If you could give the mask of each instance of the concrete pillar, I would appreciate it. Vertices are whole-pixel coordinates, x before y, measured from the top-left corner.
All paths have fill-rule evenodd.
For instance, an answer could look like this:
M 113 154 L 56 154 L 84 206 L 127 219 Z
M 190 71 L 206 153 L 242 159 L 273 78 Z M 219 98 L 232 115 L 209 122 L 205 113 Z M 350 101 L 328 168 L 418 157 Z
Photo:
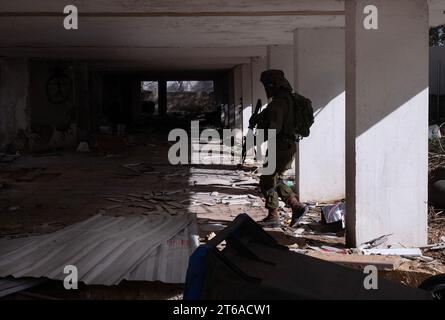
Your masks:
M 220 113 L 220 125 L 223 126 L 225 125 L 225 120 L 224 99 L 224 82 L 222 78 L 218 78 L 213 80 L 214 86 L 214 101 Z
M 252 83 L 252 101 L 253 107 L 255 107 L 258 99 L 261 99 L 264 107 L 267 103 L 267 99 L 264 87 L 260 81 L 261 73 L 267 69 L 267 58 L 263 57 L 255 57 L 251 59 Z
M 234 75 L 234 128 L 240 129 L 240 132 L 236 135 L 236 139 L 238 143 L 242 140 L 243 117 L 242 110 L 243 89 L 242 84 L 242 65 L 238 65 L 233 69 Z
M 249 120 L 253 112 L 252 107 L 252 70 L 250 64 L 244 64 L 241 66 L 242 76 L 242 109 L 243 135 L 246 135 L 248 130 Z
M 23 59 L 1 59 L 0 62 L 0 150 L 3 149 L 13 142 L 16 137 L 18 132 L 22 129 L 26 134 L 30 127 L 30 113 L 28 105 L 29 71 L 28 73 L 28 61 Z
M 428 9 L 427 0 L 348 0 L 346 4 L 346 183 L 347 209 L 347 244 L 354 246 L 385 234 L 393 234 L 390 238 L 390 244 L 400 244 L 406 246 L 418 246 L 427 244 L 427 190 L 428 144 Z M 378 30 L 368 30 L 364 28 L 364 7 L 373 4 L 378 10 Z
M 235 124 L 234 125 L 235 117 L 235 110 L 234 112 L 235 106 L 235 80 L 234 82 L 235 77 L 235 73 L 233 68 L 229 71 L 228 76 L 228 105 L 225 111 L 226 111 L 226 117 L 227 115 L 225 126 L 226 124 L 226 128 L 234 128 Z
M 267 69 L 279 69 L 284 71 L 286 77 L 293 87 L 294 81 L 294 54 L 292 45 L 272 45 L 267 47 Z
M 296 160 L 296 186 L 301 201 L 331 201 L 345 198 L 345 75 L 345 31 L 341 28 L 324 28 L 322 29 L 299 29 L 294 32 L 295 72 L 295 91 L 311 99 L 315 117 L 315 121 L 312 127 L 310 136 L 299 142 Z
M 253 57 L 251 60 L 252 82 L 252 99 L 253 107 L 254 109 L 259 98 L 261 99 L 262 105 L 262 111 L 266 105 L 267 106 L 268 101 L 263 84 L 261 83 L 260 78 L 262 72 L 268 69 L 268 56 L 264 57 Z M 265 155 L 267 148 L 267 144 L 265 141 L 261 146 L 262 154 Z M 249 157 L 253 157 L 252 150 L 248 155 Z
M 242 67 L 243 66 L 239 65 L 233 69 L 234 73 L 234 104 L 235 108 L 234 110 L 235 124 L 234 122 L 235 128 L 242 129 L 242 100 L 243 96 L 242 81 Z
M 162 117 L 166 116 L 167 112 L 167 81 L 165 80 L 159 80 L 158 83 L 158 111 L 160 116 Z

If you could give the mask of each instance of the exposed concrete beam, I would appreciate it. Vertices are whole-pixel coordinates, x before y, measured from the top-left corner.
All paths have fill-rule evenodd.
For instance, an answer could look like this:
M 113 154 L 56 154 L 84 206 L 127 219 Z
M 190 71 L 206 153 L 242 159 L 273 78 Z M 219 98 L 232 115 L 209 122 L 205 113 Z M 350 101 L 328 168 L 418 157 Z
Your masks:
M 344 10 L 344 2 L 341 0 L 262 0 L 208 0 L 204 1 L 200 0 L 146 0 L 142 1 L 138 0 L 72 0 L 67 3 L 61 1 L 47 0 L 32 1 L 26 0 L 0 0 L 0 11 L 11 12 L 56 12 L 61 11 L 66 4 L 71 4 L 76 6 L 83 12 L 228 12 L 273 11 L 305 11 Z
M 267 57 L 267 49 L 265 46 L 235 47 L 196 47 L 192 48 L 168 47 L 126 46 L 92 46 L 88 45 L 80 46 L 38 46 L 34 45 L 12 46 L 0 46 L 0 55 L 6 56 L 39 57 L 67 57 L 74 56 L 78 58 L 99 59 L 118 59 L 124 56 L 126 60 L 150 60 L 159 58 L 166 59 L 176 58 L 179 56 L 183 59 L 191 59 L 204 58 L 208 59 L 215 58 L 220 58 L 229 59 L 236 58 Z M 244 61 L 240 61 L 236 64 L 247 63 Z
M 262 17 L 285 16 L 332 16 L 343 15 L 346 13 L 340 10 L 336 11 L 308 10 L 302 11 L 231 11 L 219 12 L 215 11 L 201 12 L 83 12 L 79 12 L 79 17 L 110 18 L 114 17 L 123 18 L 154 17 Z M 0 17 L 61 17 L 66 16 L 63 12 L 0 12 Z

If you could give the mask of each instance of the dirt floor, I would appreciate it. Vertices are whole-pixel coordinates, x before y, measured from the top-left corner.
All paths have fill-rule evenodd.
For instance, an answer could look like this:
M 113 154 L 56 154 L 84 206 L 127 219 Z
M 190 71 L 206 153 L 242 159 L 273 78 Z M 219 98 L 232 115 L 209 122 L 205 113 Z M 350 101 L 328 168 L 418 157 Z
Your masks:
M 234 186 L 232 181 L 256 178 L 251 173 L 253 167 L 241 169 L 234 166 L 195 166 L 191 165 L 173 166 L 168 163 L 167 156 L 170 144 L 165 133 L 151 133 L 135 134 L 125 139 L 109 137 L 98 137 L 98 148 L 88 153 L 60 151 L 44 154 L 22 156 L 11 163 L 0 165 L 0 237 L 13 238 L 50 233 L 99 213 L 115 215 L 130 215 L 147 214 L 147 207 L 139 206 L 135 198 L 139 194 L 162 191 L 183 190 L 174 197 L 174 201 L 183 205 L 189 213 L 197 213 L 199 227 L 209 222 L 226 225 L 241 213 L 248 213 L 255 221 L 264 218 L 266 213 L 256 185 Z M 76 293 L 68 292 L 56 281 L 49 281 L 43 285 L 12 296 L 16 299 L 181 299 L 183 285 L 157 283 L 122 283 L 115 287 L 83 286 Z M 282 228 L 268 230 L 279 242 L 293 249 L 311 250 L 310 247 L 330 246 L 345 249 L 344 235 L 320 229 L 320 207 L 314 207 L 305 219 L 302 227 L 297 230 Z M 443 251 L 425 252 L 424 255 L 435 258 L 432 262 L 404 260 L 402 266 L 395 271 L 382 273 L 386 278 L 416 286 L 429 275 L 444 273 L 445 255 Z M 249 204 L 214 203 L 207 205 L 196 200 L 197 195 L 212 193 L 234 198 L 249 195 Z M 445 233 L 445 215 L 440 214 L 430 215 L 430 243 L 436 243 Z M 205 184 L 212 179 L 228 179 L 229 183 L 221 185 Z M 213 232 L 200 228 L 201 241 L 205 242 Z M 289 219 L 291 209 L 282 207 L 284 221 Z

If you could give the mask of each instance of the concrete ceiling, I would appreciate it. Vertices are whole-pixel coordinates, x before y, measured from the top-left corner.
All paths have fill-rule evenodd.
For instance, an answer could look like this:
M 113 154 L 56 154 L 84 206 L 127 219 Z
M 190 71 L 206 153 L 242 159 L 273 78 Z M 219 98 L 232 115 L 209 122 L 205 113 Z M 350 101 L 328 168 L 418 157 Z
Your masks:
M 436 26 L 440 25 L 445 24 L 445 13 L 444 15 L 445 7 L 445 0 L 428 0 L 429 4 L 429 13 L 430 17 L 429 18 L 430 22 L 430 26 Z
M 59 1 L 0 0 L 0 33 L 5 36 L 0 37 L 0 55 L 9 56 L 72 58 L 104 60 L 118 60 L 137 65 L 138 61 L 149 67 L 167 67 L 176 68 L 200 65 L 207 67 L 224 68 L 244 62 L 247 57 L 264 55 L 264 49 L 248 52 L 236 49 L 247 47 L 263 48 L 267 45 L 292 44 L 292 31 L 298 28 L 327 27 L 344 27 L 344 0 L 146 0 L 72 0 L 68 2 L 77 6 L 80 14 L 79 30 L 66 31 L 63 27 L 63 4 Z M 445 0 L 430 0 L 431 25 L 444 23 Z
M 269 44 L 292 44 L 292 31 L 300 27 L 317 27 L 340 26 L 344 24 L 343 3 L 337 0 L 321 0 L 317 1 L 299 0 L 236 0 L 187 0 L 183 1 L 171 0 L 156 1 L 120 0 L 69 1 L 78 7 L 80 16 L 78 31 L 66 31 L 63 27 L 62 11 L 64 6 L 57 1 L 48 1 L 0 0 L 0 13 L 4 14 L 0 21 L 1 34 L 10 34 L 14 37 L 1 37 L 0 46 L 88 46 L 103 47 L 116 46 L 139 47 L 217 47 L 262 46 Z

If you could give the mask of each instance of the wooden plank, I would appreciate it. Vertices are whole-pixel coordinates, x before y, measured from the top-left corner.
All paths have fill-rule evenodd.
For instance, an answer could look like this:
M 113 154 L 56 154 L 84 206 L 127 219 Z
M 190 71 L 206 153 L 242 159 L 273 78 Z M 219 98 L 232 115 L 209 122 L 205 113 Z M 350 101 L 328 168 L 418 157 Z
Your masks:
M 368 265 L 372 265 L 376 266 L 378 270 L 390 271 L 398 268 L 402 262 L 402 258 L 394 256 L 395 257 L 383 256 L 376 256 L 378 255 L 371 256 L 352 254 L 323 253 L 323 252 L 310 251 L 306 255 L 316 258 L 332 262 L 346 266 L 354 268 L 361 269 Z
M 392 255 L 401 256 L 418 257 L 422 255 L 421 249 L 417 248 L 372 248 L 370 249 L 364 249 L 362 250 L 365 255 L 381 255 L 390 256 Z

